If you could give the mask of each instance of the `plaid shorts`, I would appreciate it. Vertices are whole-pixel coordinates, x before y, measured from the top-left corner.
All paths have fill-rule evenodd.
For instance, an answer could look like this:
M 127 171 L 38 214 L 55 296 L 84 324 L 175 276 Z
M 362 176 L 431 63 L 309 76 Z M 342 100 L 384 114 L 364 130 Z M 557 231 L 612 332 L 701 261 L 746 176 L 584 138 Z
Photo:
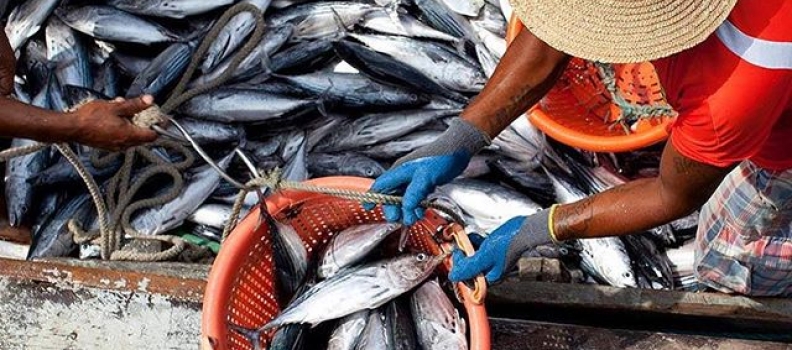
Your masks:
M 746 160 L 728 175 L 701 211 L 696 241 L 695 260 L 695 272 L 699 282 L 718 291 L 758 296 L 792 296 L 792 170 L 780 171 L 770 171 L 761 168 Z

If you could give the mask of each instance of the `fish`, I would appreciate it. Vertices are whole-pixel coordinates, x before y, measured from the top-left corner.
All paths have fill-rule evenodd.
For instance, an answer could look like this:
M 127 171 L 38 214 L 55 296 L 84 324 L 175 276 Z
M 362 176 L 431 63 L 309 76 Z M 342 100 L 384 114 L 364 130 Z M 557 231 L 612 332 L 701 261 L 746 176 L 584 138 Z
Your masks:
M 114 51 L 111 55 L 111 57 L 123 74 L 134 79 L 136 77 L 145 69 L 148 67 L 153 59 L 153 57 L 147 57 L 119 51 Z
M 152 60 L 149 65 L 138 74 L 127 91 L 126 98 L 131 98 L 146 94 L 154 96 L 156 98 L 161 97 L 168 92 L 168 88 L 175 84 L 185 71 L 190 62 L 195 49 L 193 43 L 184 43 L 178 42 L 172 44 Z
M 370 312 L 368 316 L 368 320 L 360 336 L 360 338 L 354 350 L 373 350 L 390 349 L 393 345 L 389 343 L 391 340 L 388 336 L 389 331 L 386 326 L 384 318 L 385 316 L 381 310 L 377 309 Z
M 242 123 L 262 122 L 294 115 L 300 115 L 317 108 L 317 101 L 305 98 L 288 97 L 256 90 L 229 88 L 219 88 L 219 89 L 194 97 L 178 108 L 180 112 L 195 119 L 227 123 L 237 122 Z
M 70 106 L 75 106 L 80 105 L 89 101 L 96 100 L 107 100 L 111 98 L 103 94 L 90 88 L 84 88 L 79 86 L 69 85 L 64 85 L 62 91 L 63 89 L 63 96 L 66 103 Z
M 376 178 L 383 174 L 386 169 L 376 161 L 358 153 L 350 152 L 341 152 L 337 153 L 308 153 L 307 164 L 308 170 L 312 177 L 341 176 L 353 176 L 369 178 Z
M 425 75 L 415 68 L 388 55 L 372 50 L 361 44 L 349 41 L 341 40 L 334 44 L 335 51 L 344 61 L 376 81 L 386 84 L 391 84 L 410 88 L 415 91 L 419 91 L 444 97 L 464 104 L 468 99 L 464 96 L 441 85 Z
M 253 32 L 256 25 L 256 18 L 249 12 L 245 11 L 234 15 L 220 31 L 217 37 L 208 49 L 206 56 L 200 67 L 201 72 L 205 74 L 209 72 L 238 49 L 243 46 L 245 39 Z M 266 10 L 270 3 L 270 0 L 243 0 L 242 3 L 246 3 L 254 6 L 262 12 Z M 275 29 L 278 26 L 268 26 Z
M 296 324 L 292 324 L 280 328 L 273 336 L 268 350 L 297 350 L 305 348 L 306 344 L 306 335 L 308 332 L 307 326 Z
M 229 124 L 220 122 L 183 117 L 176 120 L 198 144 L 206 145 L 208 144 L 212 145 L 231 144 L 240 142 L 246 135 L 244 129 L 238 125 Z M 176 135 L 182 135 L 174 125 L 170 125 L 167 130 Z
M 478 16 L 481 10 L 485 3 L 484 0 L 443 0 L 443 2 L 448 8 L 452 10 L 458 14 L 470 17 L 474 17 Z
M 33 201 L 35 193 L 35 186 L 32 185 L 29 180 L 45 169 L 50 161 L 48 150 L 47 149 L 23 156 L 10 159 L 6 164 L 5 189 L 6 204 L 8 215 L 9 224 L 16 227 L 28 224 L 32 218 L 34 205 Z M 24 147 L 39 143 L 32 140 L 18 138 L 14 138 L 11 142 L 11 147 Z
M 360 74 L 332 73 L 311 73 L 297 76 L 281 76 L 279 79 L 300 90 L 303 96 L 322 100 L 326 102 L 350 108 L 365 108 L 369 109 L 384 108 L 415 107 L 428 103 L 428 99 L 421 94 L 401 87 L 391 86 L 378 83 Z
M 354 350 L 358 343 L 368 322 L 369 315 L 370 311 L 368 309 L 356 312 L 345 317 L 340 320 L 333 330 L 328 343 L 327 350 Z
M 666 255 L 660 252 L 651 235 L 647 233 L 641 233 L 621 237 L 622 240 L 632 261 L 638 282 L 643 281 L 645 285 L 640 287 L 650 289 L 658 289 L 673 290 L 675 286 L 671 262 Z
M 319 40 L 309 41 L 298 43 L 279 52 L 273 55 L 269 63 L 269 69 L 273 72 L 286 74 L 294 72 L 309 71 L 323 66 L 335 59 L 335 54 L 332 40 Z
M 439 186 L 436 190 L 452 199 L 463 211 L 468 221 L 488 233 L 500 226 L 510 219 L 517 216 L 529 216 L 541 210 L 540 206 L 521 193 L 499 185 L 479 180 L 469 179 L 457 179 L 443 186 Z
M 429 39 L 455 43 L 458 38 L 437 30 L 425 24 L 414 17 L 399 11 L 393 11 L 385 9 L 377 9 L 366 14 L 359 25 L 364 28 L 383 34 L 396 35 L 414 38 Z
M 70 194 L 62 190 L 60 191 L 51 191 L 44 193 L 39 193 L 34 200 L 34 203 L 38 202 L 36 211 L 37 215 L 33 219 L 30 231 L 32 233 L 39 232 L 40 230 L 62 206 L 64 199 L 65 201 Z
M 318 152 L 336 152 L 360 150 L 364 150 L 371 146 L 384 144 L 412 133 L 433 121 L 450 116 L 458 115 L 462 110 L 405 110 L 401 111 L 369 114 L 354 120 L 340 120 L 335 125 L 331 125 L 332 132 L 317 140 L 312 140 L 316 146 L 310 150 Z
M 159 17 L 165 17 L 177 19 L 182 19 L 189 16 L 193 16 L 205 13 L 223 7 L 233 4 L 235 0 L 219 0 L 213 1 L 193 0 L 108 0 L 107 4 L 127 12 L 140 15 Z
M 47 48 L 47 57 L 50 62 L 56 66 L 55 71 L 56 76 L 61 85 L 72 85 L 87 88 L 93 88 L 93 80 L 87 48 L 81 37 L 76 32 L 57 17 L 54 16 L 50 18 L 45 30 L 45 36 Z
M 444 292 L 435 278 L 422 284 L 410 297 L 410 302 L 413 320 L 416 327 L 418 344 L 425 350 L 457 350 L 468 349 L 467 340 L 465 336 L 466 328 L 464 321 Z
M 256 47 L 241 61 L 234 72 L 231 76 L 230 81 L 238 81 L 247 79 L 255 76 L 259 74 L 267 72 L 266 62 L 276 52 L 287 42 L 293 31 L 293 25 L 285 25 L 280 27 L 267 30 Z M 234 57 L 227 57 L 209 72 L 193 80 L 190 84 L 193 87 L 204 85 L 216 80 L 230 69 Z
M 386 328 L 389 332 L 388 337 L 391 340 L 387 343 L 393 345 L 388 349 L 399 350 L 412 350 L 418 348 L 415 328 L 409 307 L 404 305 L 399 298 L 389 303 L 385 308 L 385 322 Z
M 305 247 L 302 239 L 292 226 L 280 222 L 271 218 L 267 219 L 272 230 L 274 260 L 278 277 L 278 283 L 281 299 L 289 300 L 294 293 L 301 287 L 308 273 L 308 253 Z
M 306 142 L 303 137 L 303 140 L 300 144 L 295 154 L 287 160 L 282 176 L 283 180 L 290 181 L 301 182 L 306 180 L 309 178 L 307 160 Z
M 363 150 L 358 150 L 363 154 L 375 159 L 394 159 L 402 157 L 419 148 L 434 142 L 443 132 L 434 130 L 426 130 L 412 133 L 394 140 L 378 144 Z
M 60 2 L 60 0 L 27 0 L 22 2 L 16 7 L 11 12 L 6 23 L 5 29 L 12 51 L 17 51 L 24 45 L 27 40 L 35 35 L 40 29 L 44 22 L 48 19 Z
M 252 153 L 254 159 L 261 160 L 271 156 L 275 155 L 280 148 L 281 140 L 274 138 L 269 138 L 263 141 L 249 141 L 245 143 L 244 150 L 248 152 Z
M 49 75 L 49 81 L 47 89 L 46 88 L 49 108 L 55 111 L 65 112 L 71 107 L 65 100 L 63 89 L 57 78 L 54 73 Z
M 119 71 L 120 69 L 117 65 L 114 60 L 108 59 L 99 67 L 94 78 L 93 90 L 97 91 L 108 97 L 113 98 L 119 96 Z
M 59 160 L 48 167 L 37 172 L 27 181 L 35 187 L 44 187 L 49 190 L 57 186 L 72 186 L 80 184 L 82 179 L 72 165 L 64 158 L 60 158 Z M 119 170 L 122 164 L 119 157 L 105 166 L 99 167 L 95 167 L 89 156 L 86 155 L 79 158 L 88 173 L 95 179 L 100 182 L 109 178 Z
M 286 133 L 282 133 L 277 136 L 277 141 L 279 146 L 277 151 L 282 159 L 287 161 L 292 159 L 299 151 L 301 146 L 305 143 L 305 132 L 301 130 L 295 130 Z
M 342 231 L 335 235 L 328 244 L 321 256 L 317 272 L 317 277 L 325 279 L 330 278 L 337 274 L 340 270 L 350 267 L 359 262 L 375 249 L 380 243 L 392 233 L 402 227 L 397 223 L 377 223 L 372 224 L 353 226 Z
M 33 232 L 33 243 L 28 254 L 28 260 L 47 257 L 65 257 L 70 255 L 76 251 L 77 246 L 74 242 L 72 233 L 68 228 L 68 221 L 75 220 L 79 223 L 84 224 L 92 221 L 96 214 L 93 202 L 88 194 L 82 194 L 73 197 L 62 206 L 52 217 L 40 227 L 38 231 Z
M 377 8 L 369 4 L 354 2 L 328 1 L 326 2 L 311 2 L 294 6 L 276 12 L 267 18 L 267 26 L 276 27 L 289 23 L 295 25 L 295 30 L 290 40 L 295 42 L 333 37 L 337 37 L 356 24 L 366 15 Z
M 617 287 L 637 287 L 635 275 L 631 267 L 631 261 L 623 243 L 618 237 L 605 237 L 603 238 L 593 238 L 576 240 L 574 244 L 578 246 L 581 258 L 581 269 L 598 281 Z M 543 163 L 543 168 L 553 183 L 557 197 L 559 203 L 571 203 L 581 200 L 586 197 L 585 193 L 570 180 L 562 177 L 564 173 L 548 161 Z M 549 169 L 556 169 L 555 171 Z
M 173 42 L 181 40 L 174 33 L 155 23 L 113 7 L 100 5 L 91 5 L 79 7 L 71 6 L 61 7 L 55 10 L 55 14 L 68 25 L 74 29 L 97 39 L 147 45 L 166 42 Z
M 188 216 L 186 220 L 199 225 L 203 225 L 215 228 L 222 229 L 226 226 L 232 214 L 232 207 L 227 205 L 219 204 L 203 204 Z
M 414 288 L 429 276 L 446 256 L 430 256 L 419 252 L 419 254 L 406 254 L 393 258 L 373 262 L 347 269 L 331 278 L 317 283 L 288 306 L 276 317 L 264 326 L 264 329 L 272 329 L 286 324 L 299 323 L 314 325 L 329 320 L 340 318 L 365 309 L 375 309 Z
M 695 254 L 696 244 L 695 240 L 689 240 L 688 242 L 677 248 L 669 249 L 665 252 L 666 258 L 670 261 L 674 278 L 674 285 L 679 289 L 686 289 L 692 284 L 696 283 L 694 274 L 695 270 Z M 689 280 L 692 276 L 693 283 Z
M 538 204 L 543 207 L 548 207 L 555 203 L 556 196 L 554 187 L 547 175 L 538 166 L 522 162 L 505 157 L 498 156 L 487 160 L 487 163 L 495 176 L 498 180 L 520 192 Z
M 476 93 L 482 90 L 487 78 L 480 68 L 461 56 L 445 45 L 438 43 L 418 40 L 397 36 L 391 36 L 356 34 L 350 34 L 351 37 L 376 51 L 390 56 L 414 68 L 439 84 L 454 91 Z
M 508 24 L 507 19 L 511 17 L 505 17 L 499 7 L 489 3 L 485 3 L 478 15 L 470 19 L 471 24 L 478 32 L 478 28 L 483 29 L 504 40 L 505 40 Z
M 184 175 L 184 187 L 178 197 L 164 204 L 144 209 L 134 214 L 129 225 L 141 235 L 157 235 L 177 227 L 206 200 L 218 185 L 220 181 L 220 175 L 208 165 L 202 165 L 188 170 Z M 233 156 L 233 152 L 216 162 L 221 169 L 227 168 Z
M 46 43 L 39 40 L 34 39 L 27 42 L 23 57 L 22 72 L 25 76 L 25 88 L 34 95 L 45 89 L 48 84 L 50 72 Z

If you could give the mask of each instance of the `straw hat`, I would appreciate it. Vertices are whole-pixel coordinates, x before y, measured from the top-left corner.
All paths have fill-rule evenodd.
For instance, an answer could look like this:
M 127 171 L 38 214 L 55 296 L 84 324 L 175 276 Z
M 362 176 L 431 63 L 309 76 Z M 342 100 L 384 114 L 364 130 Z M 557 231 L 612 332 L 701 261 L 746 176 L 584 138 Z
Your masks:
M 607 63 L 633 63 L 652 60 L 672 55 L 701 43 L 727 18 L 737 0 L 510 0 L 516 15 L 532 33 L 556 49 L 576 57 Z

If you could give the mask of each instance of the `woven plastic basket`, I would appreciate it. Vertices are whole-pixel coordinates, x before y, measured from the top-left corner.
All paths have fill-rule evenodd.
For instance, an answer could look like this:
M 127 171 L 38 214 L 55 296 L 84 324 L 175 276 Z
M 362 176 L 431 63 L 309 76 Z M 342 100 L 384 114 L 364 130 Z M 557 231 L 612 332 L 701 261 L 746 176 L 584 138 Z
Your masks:
M 527 113 L 531 122 L 549 136 L 567 145 L 594 152 L 619 152 L 632 151 L 664 141 L 668 136 L 668 127 L 675 114 L 668 104 L 654 67 L 651 63 L 600 65 L 574 57 L 557 83 L 545 97 Z M 507 42 L 511 43 L 524 27 L 516 15 L 512 15 L 507 32 Z M 602 67 L 607 67 L 612 81 L 611 88 L 616 90 L 621 103 L 615 103 L 612 94 L 603 80 Z M 631 128 L 617 121 L 627 116 L 643 115 Z M 642 111 L 651 110 L 655 116 L 648 119 Z
M 244 327 L 255 329 L 269 322 L 281 311 L 274 293 L 276 277 L 272 253 L 272 242 L 266 225 L 258 225 L 260 206 L 251 211 L 237 226 L 224 243 L 212 267 L 205 292 L 202 319 L 202 349 L 252 349 L 251 342 L 228 328 L 228 322 Z M 269 197 L 266 201 L 266 208 L 275 219 L 292 225 L 302 238 L 309 253 L 309 257 L 315 257 L 330 240 L 332 233 L 354 225 L 383 221 L 382 215 L 379 209 L 369 212 L 364 210 L 359 203 L 310 192 L 283 191 Z M 458 284 L 467 315 L 470 349 L 485 350 L 490 349 L 490 333 L 488 320 L 482 301 L 484 290 L 483 280 L 479 278 L 476 291 L 463 284 Z M 450 224 L 431 211 L 427 211 L 426 218 L 411 228 L 408 243 L 409 250 L 426 252 L 434 255 L 440 253 L 442 247 L 437 242 L 446 240 L 454 230 L 461 230 L 458 224 Z M 307 181 L 313 185 L 363 191 L 367 191 L 372 183 L 369 179 L 346 177 L 330 177 Z M 447 274 L 451 264 L 449 259 L 437 269 L 440 275 Z M 471 248 L 465 235 L 460 235 L 464 241 L 459 242 L 469 254 Z M 262 334 L 262 344 L 267 344 L 272 333 Z

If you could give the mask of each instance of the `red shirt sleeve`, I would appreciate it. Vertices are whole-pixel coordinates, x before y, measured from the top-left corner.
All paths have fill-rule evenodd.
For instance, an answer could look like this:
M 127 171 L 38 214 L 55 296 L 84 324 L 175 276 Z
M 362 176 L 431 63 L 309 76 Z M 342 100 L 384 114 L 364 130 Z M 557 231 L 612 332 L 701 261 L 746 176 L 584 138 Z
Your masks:
M 697 161 L 719 167 L 726 167 L 753 157 L 760 153 L 767 153 L 764 147 L 789 103 L 792 87 L 789 70 L 772 70 L 751 65 L 731 53 L 715 38 L 710 38 L 703 44 L 657 65 L 661 80 L 666 79 L 669 83 L 666 89 L 669 101 L 679 114 L 671 129 L 670 143 L 683 155 Z M 789 149 L 774 151 L 789 154 Z M 792 139 L 792 134 L 785 137 Z

